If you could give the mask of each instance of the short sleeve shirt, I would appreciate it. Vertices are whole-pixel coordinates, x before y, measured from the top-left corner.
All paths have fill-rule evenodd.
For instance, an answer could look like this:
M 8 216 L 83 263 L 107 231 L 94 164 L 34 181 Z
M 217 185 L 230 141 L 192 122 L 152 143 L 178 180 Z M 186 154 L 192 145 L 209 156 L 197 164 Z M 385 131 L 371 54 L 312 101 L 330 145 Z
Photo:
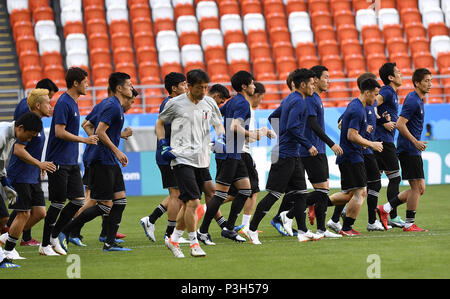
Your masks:
M 410 133 L 418 140 L 420 140 L 423 128 L 425 111 L 424 110 L 424 104 L 422 100 L 419 96 L 416 91 L 415 91 L 408 94 L 403 105 L 400 116 L 405 117 L 408 121 L 406 126 Z M 400 153 L 405 152 L 409 155 L 414 156 L 420 156 L 421 152 L 407 139 L 403 135 L 399 134 L 397 142 L 397 152 Z

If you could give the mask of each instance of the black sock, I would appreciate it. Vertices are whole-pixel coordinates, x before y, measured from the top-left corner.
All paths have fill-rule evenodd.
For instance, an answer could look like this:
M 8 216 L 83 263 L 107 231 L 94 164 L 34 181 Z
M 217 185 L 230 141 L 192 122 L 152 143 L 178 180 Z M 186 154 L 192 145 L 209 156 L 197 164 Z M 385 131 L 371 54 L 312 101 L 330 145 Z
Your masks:
M 122 198 L 124 199 L 113 200 L 113 205 L 110 212 L 108 221 L 108 225 L 107 238 L 105 243 L 111 245 L 115 243 L 116 235 L 120 225 L 124 209 L 125 209 L 126 205 L 126 198 Z
M 7 251 L 12 251 L 15 247 L 18 240 L 19 239 L 17 239 L 13 237 L 8 235 L 8 239 L 6 240 L 4 250 Z
M 295 197 L 295 201 L 294 206 L 295 216 L 299 232 L 300 231 L 307 232 L 306 221 L 306 194 L 301 193 L 297 193 Z
M 176 221 L 168 220 L 168 224 L 166 230 L 166 236 L 170 237 L 172 234 L 174 230 L 176 225 Z
M 53 238 L 57 238 L 59 234 L 63 229 L 71 220 L 73 217 L 82 206 L 84 201 L 80 200 L 71 200 L 61 211 L 60 215 L 54 227 L 52 232 L 52 236 Z
M 252 193 L 253 192 L 249 189 L 243 189 L 239 190 L 232 203 L 230 210 L 229 216 L 227 222 L 227 229 L 229 230 L 233 230 L 234 228 L 235 223 L 247 200 L 251 195 Z
M 207 233 L 209 229 L 210 224 L 219 209 L 221 204 L 224 202 L 227 197 L 227 193 L 216 190 L 214 195 L 212 199 L 207 203 L 207 208 L 201 225 L 199 229 L 201 233 Z
M 356 219 L 351 218 L 346 216 L 344 219 L 343 223 L 342 230 L 345 231 L 351 230 L 354 223 Z
M 338 221 L 339 223 L 339 219 L 342 212 L 345 207 L 345 203 L 344 205 L 336 206 L 335 207 L 332 218 L 331 218 L 333 222 L 337 223 Z
M 25 242 L 31 241 L 32 238 L 31 233 L 31 229 L 27 229 L 29 230 L 23 231 L 22 236 L 22 240 Z
M 395 197 L 389 200 L 389 202 L 391 206 L 394 210 L 395 207 L 395 209 L 400 205 L 404 203 L 397 197 L 399 196 L 395 196 Z
M 388 175 L 389 183 L 388 181 L 387 192 L 387 197 L 388 201 L 396 197 L 399 193 L 399 186 L 401 182 L 401 179 L 400 174 L 398 171 Z M 393 207 L 390 213 L 391 220 L 392 219 L 396 217 L 397 217 L 397 206 Z
M 406 218 L 405 220 L 406 224 L 414 224 L 415 220 L 416 211 L 414 210 L 406 210 Z
M 281 212 L 288 211 L 293 208 L 294 204 L 294 199 L 293 194 L 291 191 L 283 196 L 283 198 L 276 216 L 275 217 L 279 216 Z
M 376 218 L 376 209 L 378 202 L 379 192 L 381 188 L 381 181 L 377 181 L 375 182 L 368 182 L 367 187 L 368 191 L 367 192 L 367 197 L 368 217 L 368 222 L 369 224 L 373 224 L 375 222 Z
M 250 223 L 249 229 L 253 231 L 256 231 L 258 227 L 260 222 L 275 203 L 275 202 L 281 198 L 282 194 L 278 192 L 273 191 L 269 191 L 269 193 L 259 202 L 257 206 L 254 214 Z
M 15 218 L 17 214 L 16 210 L 13 210 L 9 216 L 9 218 L 6 224 L 6 225 L 8 228 L 12 226 L 11 225 Z
M 68 236 L 79 227 L 101 215 L 110 213 L 110 209 L 109 207 L 102 204 L 98 204 L 94 206 L 89 208 L 85 210 L 68 224 L 64 228 L 63 232 Z
M 102 229 L 100 235 L 100 237 L 105 237 L 105 239 L 107 234 L 107 230 L 109 215 L 103 215 L 102 220 Z
M 152 214 L 149 215 L 149 222 L 153 224 L 168 210 L 165 207 L 160 204 L 159 204 L 152 213 Z
M 52 232 L 53 229 L 59 215 L 64 206 L 64 203 L 61 203 L 53 202 L 48 209 L 44 220 L 43 235 L 41 244 L 43 248 L 49 245 L 50 245 L 50 239 Z
M 222 230 L 224 228 L 227 227 L 227 221 L 222 215 L 220 218 L 216 220 L 217 223 Z
M 316 216 L 316 220 L 317 230 L 319 230 L 324 232 L 326 229 L 325 225 L 327 208 L 329 199 L 328 192 L 330 191 L 326 189 L 317 189 L 318 196 L 318 200 L 314 207 Z

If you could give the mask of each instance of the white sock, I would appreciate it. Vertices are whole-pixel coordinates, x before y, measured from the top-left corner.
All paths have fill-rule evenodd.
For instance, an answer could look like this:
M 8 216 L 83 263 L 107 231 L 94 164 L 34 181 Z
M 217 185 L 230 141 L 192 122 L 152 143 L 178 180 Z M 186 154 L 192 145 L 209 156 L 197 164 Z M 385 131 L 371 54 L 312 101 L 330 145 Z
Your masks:
M 189 237 L 190 243 L 191 246 L 195 244 L 198 244 L 199 243 L 197 239 L 197 234 L 195 230 L 194 232 L 190 232 L 188 233 Z
M 387 203 L 383 205 L 383 208 L 385 212 L 390 213 L 390 212 L 392 209 L 392 208 L 389 202 L 387 202 Z
M 173 234 L 172 232 L 171 239 L 172 243 L 178 243 L 179 238 L 183 235 L 184 231 L 185 230 L 180 230 L 174 229 Z
M 252 215 L 248 215 L 244 214 L 242 217 L 242 225 L 247 226 L 249 226 L 251 217 L 252 217 Z

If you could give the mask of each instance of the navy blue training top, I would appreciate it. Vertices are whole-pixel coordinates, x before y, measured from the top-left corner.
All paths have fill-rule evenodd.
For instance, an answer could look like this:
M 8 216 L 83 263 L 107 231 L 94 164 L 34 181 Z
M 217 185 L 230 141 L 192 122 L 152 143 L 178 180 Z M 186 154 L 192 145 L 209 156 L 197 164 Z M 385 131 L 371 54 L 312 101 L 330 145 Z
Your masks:
M 408 94 L 402 107 L 402 110 L 400 115 L 408 120 L 406 126 L 410 133 L 418 140 L 420 140 L 423 128 L 424 120 L 424 104 L 422 100 L 419 96 L 416 91 L 415 91 Z M 397 142 L 397 153 L 405 152 L 409 155 L 414 156 L 420 156 L 422 152 L 415 147 L 413 143 L 412 143 L 402 135 L 399 134 Z
M 380 89 L 379 94 L 383 96 L 383 103 L 377 107 L 378 115 L 381 116 L 385 112 L 389 113 L 391 118 L 391 122 L 396 122 L 398 118 L 398 108 L 399 106 L 397 94 L 391 86 L 385 85 Z M 394 138 L 396 130 L 395 128 L 391 131 L 386 130 L 383 125 L 382 121 L 377 123 L 375 134 L 376 140 L 378 140 L 389 143 L 394 143 Z
M 309 116 L 313 116 L 317 118 L 317 121 L 320 127 L 325 131 L 324 110 L 321 98 L 315 91 L 312 97 L 306 97 L 305 101 L 307 106 L 307 115 L 306 122 Z M 305 130 L 305 136 L 317 149 L 319 154 L 326 154 L 326 145 L 324 141 L 320 138 L 316 134 L 306 123 Z M 309 157 L 310 155 L 305 147 L 300 147 L 300 153 L 301 157 Z

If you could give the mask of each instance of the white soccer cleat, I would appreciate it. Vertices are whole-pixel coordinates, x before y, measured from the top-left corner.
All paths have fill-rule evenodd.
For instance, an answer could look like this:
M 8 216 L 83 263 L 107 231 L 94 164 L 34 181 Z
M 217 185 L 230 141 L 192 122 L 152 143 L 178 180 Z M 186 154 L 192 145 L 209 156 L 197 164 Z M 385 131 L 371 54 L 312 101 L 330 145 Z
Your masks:
M 169 238 L 166 244 L 167 246 L 172 252 L 176 258 L 183 258 L 185 257 L 183 253 L 180 248 L 178 243 L 173 243 L 171 240 L 171 238 Z
M 327 222 L 326 226 L 331 229 L 336 233 L 339 233 L 342 229 L 342 225 L 338 222 L 333 222 L 333 220 L 331 219 Z
M 210 246 L 214 246 L 217 245 L 213 242 L 209 233 L 201 233 L 198 229 L 197 232 L 197 239 L 199 240 L 206 245 Z
M 298 231 L 298 241 L 301 242 L 313 241 L 317 241 L 323 238 L 323 236 L 316 234 L 315 234 L 309 230 L 306 232 L 304 232 Z
M 243 235 L 245 237 L 249 239 L 250 239 L 249 235 L 248 234 L 249 228 L 248 226 L 244 226 L 237 232 Z
M 283 211 L 285 212 L 280 213 L 280 217 L 284 228 L 289 235 L 289 236 L 293 236 L 293 232 L 292 227 L 293 219 L 288 218 L 286 214 L 289 212 L 287 211 Z
M 379 220 L 374 220 L 376 221 L 372 224 L 368 223 L 367 228 L 368 231 L 383 231 L 385 230 L 383 226 Z
M 13 250 L 8 252 L 9 251 L 4 251 L 5 257 L 11 260 L 22 260 L 27 258 L 25 258 L 20 256 L 16 249 L 14 248 Z
M 257 245 L 261 245 L 262 244 L 259 240 L 258 232 L 256 231 L 252 231 L 248 229 L 247 228 L 246 235 L 247 235 L 249 239 L 251 244 Z
M 52 238 L 51 236 L 50 240 L 50 244 L 51 244 L 54 251 L 55 252 L 58 254 L 63 255 L 67 255 L 67 253 L 61 246 L 58 238 Z
M 150 241 L 155 242 L 156 242 L 155 236 L 154 234 L 155 228 L 154 224 L 150 223 L 149 218 L 148 216 L 147 216 L 140 219 L 140 223 L 143 228 L 146 235 L 149 239 Z
M 342 238 L 342 235 L 338 234 L 336 234 L 327 230 L 323 231 L 325 232 L 321 231 L 319 231 L 315 234 L 323 236 L 323 238 Z
M 183 237 L 179 237 L 178 242 L 180 244 L 190 244 L 190 241 Z
M 7 232 L 3 234 L 0 236 L 0 245 L 4 246 L 7 240 L 9 235 L 8 234 Z
M 42 245 L 40 245 L 39 248 L 39 254 L 45 256 L 59 256 L 53 249 L 51 245 L 45 246 L 47 247 L 42 247 Z
M 206 254 L 199 245 L 198 242 L 190 247 L 190 252 L 191 256 L 196 257 L 205 257 L 206 255 Z

